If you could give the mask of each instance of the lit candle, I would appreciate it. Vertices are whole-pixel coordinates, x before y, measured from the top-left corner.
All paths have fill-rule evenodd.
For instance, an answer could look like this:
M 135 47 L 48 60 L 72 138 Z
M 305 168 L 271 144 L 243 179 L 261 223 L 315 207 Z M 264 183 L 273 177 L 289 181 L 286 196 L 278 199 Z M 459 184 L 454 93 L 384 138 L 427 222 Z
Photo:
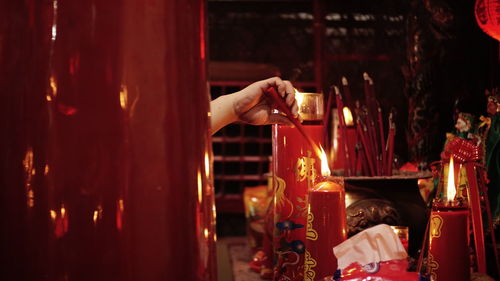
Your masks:
M 306 244 L 306 252 L 304 270 L 304 280 L 308 281 L 323 280 L 324 277 L 332 276 L 337 268 L 337 260 L 332 249 L 346 239 L 347 235 L 345 204 L 345 193 L 343 185 L 343 179 L 340 178 L 333 181 L 326 179 L 330 175 L 325 152 L 321 151 L 321 172 L 324 180 L 316 184 L 309 192 L 309 196 Z
M 323 95 L 312 93 L 296 93 L 297 100 L 299 107 L 299 112 L 304 120 L 302 127 L 304 133 L 309 137 L 308 141 L 297 128 L 284 125 L 273 125 L 272 135 L 273 141 L 273 158 L 274 220 L 274 227 L 273 244 L 276 258 L 274 269 L 274 280 L 303 280 L 307 215 L 307 192 L 313 185 L 320 170 L 320 159 L 311 142 L 318 144 L 322 142 L 324 129 L 321 123 L 323 110 L 322 102 L 318 101 Z
M 356 128 L 354 125 L 353 117 L 351 111 L 348 107 L 343 107 L 343 113 L 346 126 L 346 135 L 345 146 L 350 156 L 350 164 L 349 162 L 351 172 L 350 176 L 355 176 L 357 171 L 358 167 L 356 167 L 356 151 L 357 137 Z
M 430 220 L 429 242 L 428 269 L 431 276 L 431 280 L 448 281 L 470 281 L 470 275 L 468 233 L 469 228 L 468 221 L 469 212 L 464 202 L 455 200 L 456 191 L 453 159 L 451 156 L 448 171 L 448 182 L 446 186 L 446 196 L 445 200 L 437 199 L 433 204 L 433 209 L 431 213 Z
M 339 122 L 339 127 L 341 139 L 341 147 L 343 151 L 344 161 L 344 175 L 350 176 L 352 174 L 351 165 L 351 157 L 350 152 L 347 146 L 347 130 L 346 121 L 343 112 L 344 107 L 342 97 L 340 91 L 335 85 L 334 88 L 336 98 L 337 110 Z

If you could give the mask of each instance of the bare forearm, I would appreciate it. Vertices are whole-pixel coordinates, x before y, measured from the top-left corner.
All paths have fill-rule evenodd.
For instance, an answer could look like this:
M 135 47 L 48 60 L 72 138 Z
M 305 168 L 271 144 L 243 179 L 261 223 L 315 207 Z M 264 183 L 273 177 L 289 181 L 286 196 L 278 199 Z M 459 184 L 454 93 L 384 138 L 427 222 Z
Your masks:
M 281 80 L 278 76 L 268 79 L 255 82 L 235 93 L 219 97 L 211 102 L 211 133 L 213 134 L 223 127 L 233 122 L 240 121 L 249 124 L 257 125 L 276 124 L 289 124 L 291 121 L 281 114 L 272 112 L 272 103 L 265 96 L 266 90 L 272 87 L 274 87 L 290 108 L 293 114 L 297 114 L 298 110 L 294 95 L 294 89 L 290 82 Z
M 224 95 L 217 98 L 210 103 L 211 113 L 211 133 L 215 134 L 218 130 L 227 125 L 238 120 L 238 118 L 234 111 L 233 106 L 234 100 L 234 94 L 230 94 L 228 95 Z

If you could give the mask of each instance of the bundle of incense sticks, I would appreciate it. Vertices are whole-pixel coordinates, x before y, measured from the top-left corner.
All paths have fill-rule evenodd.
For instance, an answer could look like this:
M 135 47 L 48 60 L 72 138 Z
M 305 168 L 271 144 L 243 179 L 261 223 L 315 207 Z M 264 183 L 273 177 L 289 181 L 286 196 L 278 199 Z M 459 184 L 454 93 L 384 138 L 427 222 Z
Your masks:
M 382 110 L 375 96 L 374 85 L 372 80 L 367 73 L 363 73 L 365 105 L 356 100 L 354 111 L 355 128 L 356 138 L 355 136 L 356 145 L 348 145 L 347 134 L 347 130 L 351 129 L 346 122 L 343 114 L 344 108 L 344 101 L 341 91 L 336 87 L 334 87 L 338 113 L 339 113 L 339 129 L 345 154 L 345 175 L 350 176 L 359 174 L 369 176 L 391 176 L 394 150 L 395 124 L 393 120 L 394 114 L 392 111 L 389 115 L 387 137 L 385 134 Z M 349 101 L 351 96 L 348 82 L 346 78 L 342 76 L 342 90 Z M 353 107 L 348 101 L 347 105 Z

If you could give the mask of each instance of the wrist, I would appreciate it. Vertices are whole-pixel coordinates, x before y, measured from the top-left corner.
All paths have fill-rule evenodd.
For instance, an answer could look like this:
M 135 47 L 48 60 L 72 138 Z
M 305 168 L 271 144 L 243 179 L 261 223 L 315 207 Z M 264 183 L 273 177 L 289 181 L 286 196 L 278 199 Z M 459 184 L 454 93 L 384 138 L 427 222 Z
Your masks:
M 235 99 L 234 94 L 227 94 L 229 95 L 224 95 L 217 98 L 210 103 L 211 111 L 211 124 L 212 134 L 216 132 L 221 128 L 229 124 L 239 120 L 239 118 L 236 113 L 234 106 L 235 106 Z

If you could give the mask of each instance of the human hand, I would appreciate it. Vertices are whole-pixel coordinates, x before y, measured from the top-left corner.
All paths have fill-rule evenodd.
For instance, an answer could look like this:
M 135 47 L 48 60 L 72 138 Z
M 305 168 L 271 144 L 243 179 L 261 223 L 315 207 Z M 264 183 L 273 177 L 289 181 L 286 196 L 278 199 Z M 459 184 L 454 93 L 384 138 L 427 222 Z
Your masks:
M 292 122 L 285 116 L 279 113 L 273 113 L 272 107 L 273 103 L 272 98 L 268 96 L 267 91 L 270 88 L 275 88 L 279 96 L 283 98 L 293 115 L 299 118 L 298 109 L 295 98 L 295 90 L 289 81 L 285 81 L 277 77 L 273 77 L 265 80 L 258 81 L 235 93 L 221 96 L 210 103 L 211 111 L 211 132 L 213 134 L 226 125 L 233 122 L 239 121 L 255 125 L 278 124 L 285 124 L 292 125 Z
M 278 113 L 273 113 L 273 102 L 266 92 L 270 88 L 277 89 L 278 95 L 282 97 L 292 113 L 296 117 L 298 117 L 298 107 L 295 98 L 295 90 L 290 82 L 276 77 L 256 82 L 248 86 L 240 91 L 233 94 L 233 107 L 234 113 L 238 120 L 250 124 L 256 125 L 279 124 L 285 124 L 292 125 L 291 121 L 285 115 Z

